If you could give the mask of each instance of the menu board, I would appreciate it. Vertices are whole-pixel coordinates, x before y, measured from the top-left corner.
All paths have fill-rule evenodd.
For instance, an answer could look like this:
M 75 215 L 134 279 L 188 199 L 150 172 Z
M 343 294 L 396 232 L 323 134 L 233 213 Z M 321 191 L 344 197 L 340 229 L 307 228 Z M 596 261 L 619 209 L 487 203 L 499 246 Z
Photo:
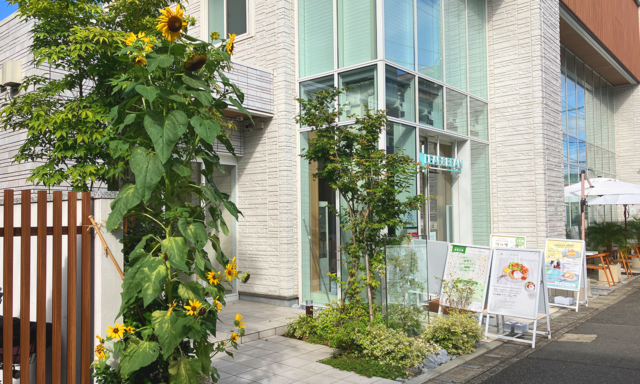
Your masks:
M 582 275 L 584 274 L 585 246 L 584 241 L 580 240 L 564 239 L 547 239 L 545 250 L 545 267 L 548 287 L 558 289 L 576 291 L 580 290 Z
M 466 309 L 473 312 L 483 312 L 487 286 L 491 252 L 490 248 L 486 247 L 453 244 L 449 244 L 449 246 L 443 279 L 447 282 L 452 282 L 458 278 L 465 282 L 471 282 L 474 286 L 474 293 L 467 308 Z M 448 301 L 441 293 L 441 303 L 446 306 Z
M 492 249 L 499 248 L 510 248 L 521 249 L 526 248 L 526 237 L 522 236 L 517 236 L 497 235 L 491 234 L 491 239 L 490 243 Z
M 517 317 L 536 320 L 538 311 L 538 302 L 541 289 L 542 265 L 543 259 L 540 250 L 522 250 L 501 248 L 493 251 L 493 256 L 488 297 L 488 311 L 493 314 Z

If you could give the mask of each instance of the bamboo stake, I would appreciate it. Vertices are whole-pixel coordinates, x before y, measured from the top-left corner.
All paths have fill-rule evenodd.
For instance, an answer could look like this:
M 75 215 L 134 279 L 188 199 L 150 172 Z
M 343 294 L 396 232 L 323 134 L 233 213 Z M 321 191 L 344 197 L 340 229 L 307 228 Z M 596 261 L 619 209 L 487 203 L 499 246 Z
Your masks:
M 107 252 L 116 268 L 122 280 L 124 281 L 124 275 L 121 269 L 115 259 L 112 253 L 107 245 L 101 232 L 98 225 L 96 223 L 91 215 L 88 216 L 92 224 L 92 226 L 95 230 L 99 237 L 106 252 Z

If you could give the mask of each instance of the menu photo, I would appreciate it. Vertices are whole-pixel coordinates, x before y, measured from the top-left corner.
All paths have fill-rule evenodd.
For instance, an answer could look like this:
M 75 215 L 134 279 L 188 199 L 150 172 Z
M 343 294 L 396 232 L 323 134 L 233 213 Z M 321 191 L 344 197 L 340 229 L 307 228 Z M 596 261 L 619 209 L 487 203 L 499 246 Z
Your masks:
M 540 251 L 534 250 L 494 249 L 490 281 L 488 308 L 490 313 L 531 319 L 537 318 L 538 301 L 540 290 L 542 256 Z
M 581 278 L 584 273 L 584 259 L 585 253 L 584 246 L 584 242 L 580 240 L 558 239 L 548 239 L 546 243 L 545 256 L 545 268 L 548 287 L 558 289 L 577 291 L 580 289 Z

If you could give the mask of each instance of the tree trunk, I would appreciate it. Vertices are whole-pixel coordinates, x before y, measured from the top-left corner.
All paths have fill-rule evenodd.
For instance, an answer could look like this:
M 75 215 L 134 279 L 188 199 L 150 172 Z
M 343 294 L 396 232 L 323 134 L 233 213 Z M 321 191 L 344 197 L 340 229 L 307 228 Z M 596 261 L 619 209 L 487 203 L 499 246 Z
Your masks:
M 367 291 L 369 307 L 369 317 L 371 323 L 373 319 L 372 298 L 370 280 L 369 260 L 367 251 L 365 251 L 365 260 L 367 279 Z

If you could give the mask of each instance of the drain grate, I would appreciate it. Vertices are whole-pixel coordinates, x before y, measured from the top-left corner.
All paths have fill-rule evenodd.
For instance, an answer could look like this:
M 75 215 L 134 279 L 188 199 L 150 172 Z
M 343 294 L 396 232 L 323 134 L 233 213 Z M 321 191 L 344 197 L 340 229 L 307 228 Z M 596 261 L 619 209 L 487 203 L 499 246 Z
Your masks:
M 453 383 L 454 381 L 449 379 L 437 377 L 435 377 L 434 380 L 436 380 L 449 383 Z
M 485 354 L 485 356 L 495 358 L 500 358 L 503 356 L 499 355 Z
M 475 366 L 463 364 L 459 366 L 473 369 L 478 369 L 481 367 L 477 366 Z

